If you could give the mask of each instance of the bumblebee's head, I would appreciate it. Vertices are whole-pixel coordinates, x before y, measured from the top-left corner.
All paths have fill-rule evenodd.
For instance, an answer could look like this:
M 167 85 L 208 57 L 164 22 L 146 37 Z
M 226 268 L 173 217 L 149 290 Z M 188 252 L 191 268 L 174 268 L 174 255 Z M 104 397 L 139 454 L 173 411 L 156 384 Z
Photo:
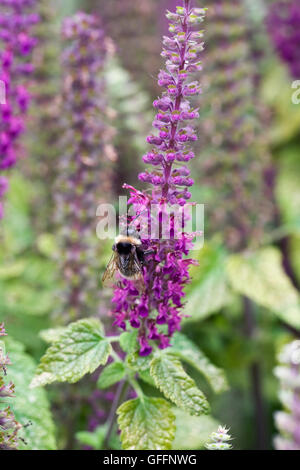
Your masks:
M 119 255 L 128 255 L 131 253 L 133 245 L 128 241 L 119 241 L 116 245 L 116 249 Z
M 139 235 L 136 231 L 130 232 L 128 231 L 127 235 L 122 233 L 115 238 L 115 244 L 117 249 L 119 243 L 126 244 L 132 245 L 137 246 L 141 245 L 141 240 Z M 123 249 L 122 246 L 121 249 Z

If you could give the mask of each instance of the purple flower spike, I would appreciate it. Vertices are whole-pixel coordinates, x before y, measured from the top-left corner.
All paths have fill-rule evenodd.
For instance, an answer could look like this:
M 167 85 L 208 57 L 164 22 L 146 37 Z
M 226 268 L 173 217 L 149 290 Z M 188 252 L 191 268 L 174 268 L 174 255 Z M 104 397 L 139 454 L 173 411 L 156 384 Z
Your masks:
M 190 265 L 196 263 L 191 259 L 184 258 L 192 247 L 193 234 L 184 232 L 186 216 L 184 210 L 191 195 L 187 188 L 194 184 L 187 166 L 181 166 L 181 162 L 187 162 L 194 157 L 190 144 L 197 139 L 192 122 L 199 117 L 198 110 L 193 108 L 189 99 L 202 92 L 194 73 L 201 70 L 199 58 L 203 49 L 202 32 L 197 30 L 204 17 L 205 9 L 191 8 L 191 0 L 184 0 L 183 6 L 177 7 L 175 13 L 167 12 L 167 17 L 171 22 L 169 27 L 170 37 L 164 36 L 162 56 L 166 59 L 166 69 L 159 72 L 158 83 L 164 90 L 161 97 L 155 100 L 153 105 L 157 112 L 153 124 L 154 132 L 147 137 L 147 142 L 153 146 L 143 157 L 143 161 L 153 167 L 139 175 L 139 180 L 151 184 L 154 188 L 143 193 L 127 185 L 123 186 L 131 191 L 129 202 L 138 216 L 132 222 L 135 228 L 140 231 L 142 243 L 151 254 L 147 258 L 143 271 L 143 285 L 138 291 L 131 289 L 135 282 L 122 279 L 115 291 L 113 299 L 114 305 L 115 324 L 123 328 L 125 323 L 139 329 L 140 356 L 150 355 L 154 345 L 162 349 L 168 347 L 171 336 L 180 329 L 181 311 L 185 294 L 183 289 L 190 279 L 188 270 Z M 169 218 L 169 233 L 162 233 L 163 220 L 167 217 L 168 208 L 175 205 L 178 211 L 183 210 L 183 222 L 179 225 L 174 215 Z M 158 209 L 155 217 L 150 212 L 153 207 Z M 145 237 L 151 225 L 151 237 Z M 193 79 L 189 76 L 193 71 Z
M 300 5 L 299 0 L 290 0 L 288 1 L 280 1 L 274 2 L 270 5 L 270 9 L 267 18 L 267 28 L 275 49 L 283 62 L 285 62 L 289 69 L 292 77 L 299 80 L 300 74 L 300 50 L 299 46 L 300 38 Z
M 58 313 L 67 323 L 71 319 L 78 319 L 88 314 L 93 314 L 99 307 L 99 293 L 97 276 L 99 243 L 95 234 L 96 224 L 95 215 L 97 207 L 101 200 L 101 194 L 110 194 L 111 166 L 116 157 L 112 142 L 114 132 L 107 122 L 108 113 L 105 88 L 106 84 L 101 73 L 107 62 L 112 46 L 111 42 L 105 35 L 98 17 L 80 12 L 66 19 L 63 23 L 62 32 L 65 47 L 62 54 L 63 76 L 63 88 L 62 113 L 64 120 L 64 152 L 59 163 L 59 170 L 56 183 L 56 221 L 59 228 L 60 253 L 60 260 L 64 281 Z M 122 321 L 118 325 L 122 327 Z
M 21 150 L 18 140 L 25 130 L 25 121 L 26 115 L 30 101 L 30 95 L 27 88 L 28 75 L 33 72 L 33 68 L 30 59 L 31 53 L 37 42 L 35 38 L 31 36 L 32 27 L 39 21 L 39 16 L 32 11 L 37 5 L 37 1 L 2 0 L 0 8 L 0 41 L 1 45 L 0 60 L 0 79 L 4 85 L 4 99 L 5 103 L 0 105 L 0 111 L 1 115 L 0 124 L 0 172 L 13 167 L 20 156 Z M 4 189 L 3 190 L 3 178 L 0 182 L 0 220 L 3 216 L 3 205 L 1 200 L 7 188 L 7 182 Z

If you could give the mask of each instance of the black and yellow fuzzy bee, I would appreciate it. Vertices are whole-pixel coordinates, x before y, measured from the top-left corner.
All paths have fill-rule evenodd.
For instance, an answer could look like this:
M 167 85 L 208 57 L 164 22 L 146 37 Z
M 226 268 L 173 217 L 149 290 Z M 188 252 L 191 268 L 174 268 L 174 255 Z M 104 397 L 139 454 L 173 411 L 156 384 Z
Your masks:
M 153 250 L 146 250 L 143 246 L 139 234 L 133 229 L 129 228 L 126 234 L 119 234 L 115 239 L 112 249 L 114 253 L 111 258 L 103 275 L 102 281 L 105 286 L 114 276 L 116 272 L 119 272 L 124 279 L 138 281 L 143 279 L 142 272 L 142 268 L 145 263 L 145 256 L 153 252 Z

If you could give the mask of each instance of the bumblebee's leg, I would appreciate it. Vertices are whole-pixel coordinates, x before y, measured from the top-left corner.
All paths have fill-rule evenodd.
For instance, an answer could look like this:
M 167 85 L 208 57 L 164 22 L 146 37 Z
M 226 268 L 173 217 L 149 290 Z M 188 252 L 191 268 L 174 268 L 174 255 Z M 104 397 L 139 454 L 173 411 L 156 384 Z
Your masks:
M 139 253 L 137 249 L 137 254 L 140 262 L 143 267 L 146 263 L 147 265 L 147 260 L 144 258 L 148 255 L 155 253 L 155 250 L 151 249 L 147 250 L 144 251 L 141 249 Z
M 144 253 L 144 255 L 154 254 L 155 252 L 155 250 L 151 249 L 147 250 L 145 250 Z

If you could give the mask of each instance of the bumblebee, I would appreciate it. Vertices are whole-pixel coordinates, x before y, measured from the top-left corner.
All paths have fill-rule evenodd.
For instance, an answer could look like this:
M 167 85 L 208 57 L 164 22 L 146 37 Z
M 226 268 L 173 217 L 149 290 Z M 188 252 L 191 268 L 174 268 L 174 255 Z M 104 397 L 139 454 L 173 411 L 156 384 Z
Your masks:
M 113 278 L 116 272 L 119 272 L 123 278 L 136 281 L 143 279 L 142 272 L 142 268 L 145 263 L 145 256 L 153 252 L 152 250 L 145 250 L 142 245 L 140 238 L 136 231 L 129 229 L 126 235 L 121 234 L 116 237 L 112 248 L 113 254 L 102 277 L 102 281 L 104 285 L 107 285 L 109 281 Z

